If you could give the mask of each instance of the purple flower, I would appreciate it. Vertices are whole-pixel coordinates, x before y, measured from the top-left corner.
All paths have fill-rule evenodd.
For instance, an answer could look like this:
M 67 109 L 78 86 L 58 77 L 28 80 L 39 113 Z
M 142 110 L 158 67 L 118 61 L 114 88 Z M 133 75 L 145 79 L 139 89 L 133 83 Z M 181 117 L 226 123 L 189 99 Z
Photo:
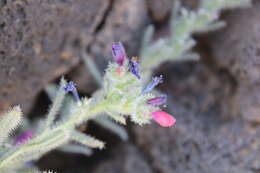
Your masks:
M 28 130 L 24 131 L 17 136 L 13 144 L 16 145 L 18 145 L 24 143 L 28 140 L 32 138 L 33 134 L 33 131 L 31 130 Z
M 161 96 L 160 96 L 153 98 L 152 98 L 146 101 L 146 104 L 153 105 L 153 106 L 157 106 L 161 105 L 165 103 L 167 99 L 167 96 L 165 95 Z
M 121 66 L 121 64 L 122 66 L 125 58 L 126 58 L 126 54 L 123 44 L 120 42 L 115 42 L 117 43 L 113 43 L 112 46 L 112 55 L 116 63 Z
M 130 65 L 129 70 L 132 74 L 134 74 L 139 80 L 141 78 L 139 74 L 139 68 L 138 67 L 139 63 L 137 59 L 139 59 L 137 57 L 133 57 L 129 62 L 129 67 Z
M 79 104 L 80 100 L 79 95 L 75 86 L 75 83 L 72 81 L 70 81 L 70 83 L 69 81 L 63 89 L 65 92 L 72 92 L 73 95 L 77 103 L 78 102 Z
M 162 75 L 158 76 L 160 77 L 154 77 L 152 81 L 144 88 L 143 87 L 142 94 L 144 94 L 151 91 L 154 87 L 160 83 L 164 82 L 163 81 Z

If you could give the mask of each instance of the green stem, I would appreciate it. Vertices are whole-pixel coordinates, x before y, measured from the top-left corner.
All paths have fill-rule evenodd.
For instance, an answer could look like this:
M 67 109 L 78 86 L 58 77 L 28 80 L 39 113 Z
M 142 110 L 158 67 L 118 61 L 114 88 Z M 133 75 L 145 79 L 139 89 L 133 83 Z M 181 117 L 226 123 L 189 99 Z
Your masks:
M 15 152 L 9 153 L 8 154 L 8 155 L 3 157 L 3 159 L 0 159 L 1 163 L 0 164 L 0 168 L 4 168 L 9 165 L 13 160 L 13 159 L 18 157 L 24 153 L 41 146 L 42 143 L 46 143 L 51 144 L 53 140 L 52 138 L 48 138 L 48 136 L 53 136 L 57 132 L 61 130 L 61 131 L 65 131 L 76 125 L 78 121 L 81 117 L 73 116 L 72 114 L 72 118 L 62 124 L 58 126 L 43 132 L 34 138 L 28 143 L 25 143 L 25 144 L 18 147 Z M 106 101 L 104 100 L 103 99 L 100 103 L 95 106 L 91 107 L 91 108 L 88 113 L 85 113 L 89 116 L 87 117 L 91 117 L 93 115 L 98 115 L 98 113 L 103 111 L 108 105 Z M 66 132 L 64 132 L 64 139 L 66 136 Z M 42 142 L 43 139 L 47 141 Z
M 13 151 L 9 152 L 11 153 L 6 153 L 8 154 L 6 158 L 2 159 L 1 158 L 0 168 L 7 168 L 7 166 L 13 165 L 9 162 L 15 161 L 13 160 L 19 157 L 19 156 L 25 154 L 23 153 L 29 152 L 33 150 L 38 151 L 36 150 L 40 150 L 47 145 L 49 145 L 57 141 L 57 140 L 61 141 L 65 141 L 66 139 L 66 134 L 64 133 L 58 133 L 57 129 L 56 131 L 53 131 L 53 133 L 52 138 L 47 138 L 47 139 L 45 138 L 49 136 L 48 135 L 44 133 L 41 135 L 33 139 L 27 143 L 23 145 L 19 146 Z

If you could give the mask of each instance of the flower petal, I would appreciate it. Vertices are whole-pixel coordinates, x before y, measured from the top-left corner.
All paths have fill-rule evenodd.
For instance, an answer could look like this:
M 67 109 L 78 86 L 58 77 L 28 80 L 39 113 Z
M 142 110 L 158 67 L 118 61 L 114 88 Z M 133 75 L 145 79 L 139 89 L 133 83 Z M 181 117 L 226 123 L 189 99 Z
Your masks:
M 139 80 L 141 77 L 139 73 L 139 65 L 138 58 L 137 57 L 133 57 L 129 62 L 129 67 L 130 65 L 129 70 L 132 74 L 134 74 Z
M 27 130 L 22 132 L 21 132 L 17 137 L 14 142 L 14 143 L 12 144 L 17 145 L 24 143 L 28 140 L 32 138 L 33 134 L 33 131 L 31 130 Z
M 122 66 L 125 58 L 126 58 L 126 54 L 123 44 L 120 42 L 116 42 L 112 44 L 112 55 L 116 63 L 121 66 L 121 64 Z
M 161 96 L 160 96 L 152 98 L 147 100 L 146 103 L 147 104 L 155 106 L 157 106 L 161 105 L 165 103 L 167 99 L 167 96 L 165 95 Z
M 153 119 L 154 120 L 159 124 L 164 127 L 169 127 L 175 124 L 176 120 L 174 117 L 167 113 L 163 111 L 159 110 L 152 112 L 151 115 Z
M 163 82 L 163 78 L 161 74 L 159 77 L 154 77 L 150 83 L 148 83 L 148 84 L 144 89 L 143 87 L 142 94 L 144 94 L 151 91 L 151 89 L 152 91 L 154 87 L 158 85 L 158 84 Z
M 66 92 L 71 92 L 73 95 L 77 103 L 80 103 L 80 99 L 79 96 L 75 83 L 72 81 L 68 82 L 67 85 L 62 89 Z

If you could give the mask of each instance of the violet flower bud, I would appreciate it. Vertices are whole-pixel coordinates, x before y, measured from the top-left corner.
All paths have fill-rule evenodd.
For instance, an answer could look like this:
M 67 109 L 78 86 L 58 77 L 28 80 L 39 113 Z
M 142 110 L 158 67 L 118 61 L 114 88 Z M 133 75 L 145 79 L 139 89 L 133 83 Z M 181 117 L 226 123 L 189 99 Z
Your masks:
M 126 54 L 123 44 L 120 42 L 115 42 L 117 43 L 113 43 L 112 46 L 112 55 L 116 63 L 121 66 L 121 64 L 122 66 L 125 58 L 126 58 Z
M 139 59 L 137 57 L 133 57 L 129 62 L 129 67 L 130 65 L 129 70 L 132 74 L 134 74 L 139 80 L 141 78 L 139 74 L 139 66 L 138 68 L 139 64 L 139 63 L 137 59 Z
M 160 83 L 164 82 L 163 81 L 162 75 L 158 76 L 160 77 L 154 77 L 152 81 L 144 88 L 143 87 L 142 94 L 144 94 L 151 91 L 152 89 Z
M 65 92 L 72 92 L 73 95 L 77 103 L 80 103 L 80 100 L 79 95 L 75 86 L 75 83 L 72 81 L 70 81 L 70 83 L 69 81 L 63 89 Z
M 31 130 L 28 130 L 21 132 L 16 138 L 13 144 L 16 145 L 18 145 L 24 143 L 30 139 L 31 139 L 33 135 L 33 131 Z
M 167 96 L 165 95 L 161 96 L 160 96 L 153 98 L 152 98 L 146 101 L 146 104 L 153 105 L 153 106 L 157 106 L 161 105 L 165 103 L 167 99 Z

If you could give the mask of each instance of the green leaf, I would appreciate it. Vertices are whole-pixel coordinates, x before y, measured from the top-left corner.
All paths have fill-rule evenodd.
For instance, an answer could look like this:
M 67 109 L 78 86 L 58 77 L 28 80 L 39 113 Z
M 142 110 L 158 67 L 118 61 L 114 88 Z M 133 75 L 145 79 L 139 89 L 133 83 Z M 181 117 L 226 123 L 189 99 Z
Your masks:
M 3 143 L 4 141 L 12 131 L 16 129 L 21 122 L 22 118 L 22 112 L 19 106 L 17 106 L 12 108 L 3 115 L 0 118 L 0 143 Z
M 106 128 L 120 137 L 123 141 L 127 141 L 128 139 L 128 135 L 125 129 L 121 126 L 117 124 L 112 120 L 109 119 L 105 117 L 97 117 L 97 118 L 93 120 L 102 126 L 102 127 Z
M 47 113 L 46 123 L 45 127 L 48 128 L 51 126 L 54 120 L 57 113 L 60 109 L 62 105 L 62 103 L 66 93 L 63 89 L 65 86 L 67 82 L 66 82 L 63 77 L 60 82 L 60 87 L 57 93 L 53 103 L 48 114 Z
M 38 158 L 49 151 L 54 149 L 68 142 L 68 138 L 69 140 L 67 133 L 69 133 L 62 130 L 56 130 L 54 131 L 48 131 L 34 138 L 33 138 L 25 143 L 17 146 L 15 146 L 9 151 L 4 154 L 0 157 L 0 168 L 7 168 L 14 165 L 20 165 L 28 161 L 30 161 Z
M 107 115 L 117 122 L 118 122 L 124 125 L 126 124 L 126 120 L 124 116 L 123 118 L 123 115 L 120 115 L 120 114 L 108 109 L 106 109 L 106 111 Z
M 102 141 L 98 140 L 93 137 L 89 136 L 75 130 L 73 130 L 70 134 L 70 138 L 74 141 L 86 146 L 94 148 L 98 148 L 100 149 L 104 148 L 104 143 Z
M 85 154 L 83 155 L 89 156 L 93 153 L 92 149 L 91 149 L 88 147 L 75 144 L 67 144 L 65 145 L 58 148 L 58 150 L 65 152 L 74 153 L 81 154 Z

